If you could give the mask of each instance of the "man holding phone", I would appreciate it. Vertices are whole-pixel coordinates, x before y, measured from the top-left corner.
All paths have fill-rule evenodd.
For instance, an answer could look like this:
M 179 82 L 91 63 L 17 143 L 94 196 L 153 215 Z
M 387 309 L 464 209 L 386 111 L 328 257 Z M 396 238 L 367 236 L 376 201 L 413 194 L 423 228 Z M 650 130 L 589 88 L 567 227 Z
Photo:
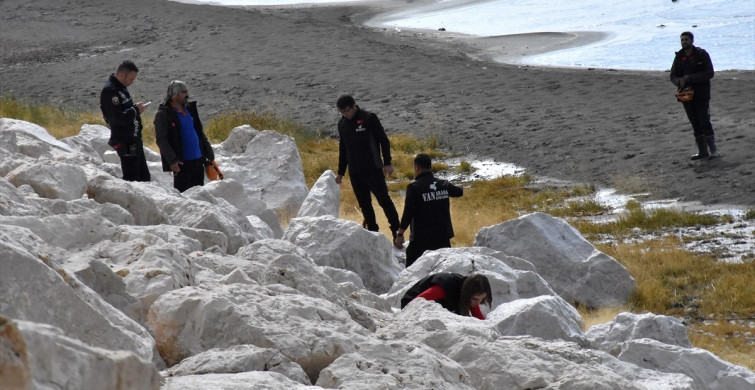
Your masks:
M 149 103 L 145 104 L 140 102 L 135 105 L 127 88 L 131 85 L 137 77 L 138 69 L 132 61 L 126 60 L 118 66 L 115 73 L 110 75 L 102 89 L 100 96 L 100 106 L 104 119 L 111 131 L 109 145 L 114 148 L 121 161 L 121 166 L 124 180 L 131 181 L 150 181 L 151 177 L 147 165 L 143 147 L 141 114 Z

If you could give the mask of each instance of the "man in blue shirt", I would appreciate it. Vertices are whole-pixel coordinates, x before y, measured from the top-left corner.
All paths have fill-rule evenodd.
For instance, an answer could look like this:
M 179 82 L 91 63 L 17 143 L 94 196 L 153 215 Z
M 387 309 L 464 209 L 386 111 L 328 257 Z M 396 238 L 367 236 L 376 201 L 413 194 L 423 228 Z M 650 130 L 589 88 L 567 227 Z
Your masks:
M 174 187 L 182 192 L 194 186 L 200 186 L 204 184 L 204 167 L 214 160 L 214 152 L 205 134 L 197 111 L 196 102 L 189 102 L 189 92 L 186 84 L 175 79 L 169 84 L 165 102 L 160 105 L 154 120 L 157 144 L 160 150 L 163 167 L 163 171 L 172 171 L 174 176 Z

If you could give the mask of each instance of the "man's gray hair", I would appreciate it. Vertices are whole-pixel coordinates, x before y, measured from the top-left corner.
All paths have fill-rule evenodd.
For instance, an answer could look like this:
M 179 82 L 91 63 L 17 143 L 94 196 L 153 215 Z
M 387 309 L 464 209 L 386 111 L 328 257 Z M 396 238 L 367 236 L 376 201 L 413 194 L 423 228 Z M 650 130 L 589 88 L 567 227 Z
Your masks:
M 166 101 L 172 100 L 172 98 L 180 93 L 189 90 L 185 83 L 179 80 L 174 80 L 170 82 L 167 90 Z

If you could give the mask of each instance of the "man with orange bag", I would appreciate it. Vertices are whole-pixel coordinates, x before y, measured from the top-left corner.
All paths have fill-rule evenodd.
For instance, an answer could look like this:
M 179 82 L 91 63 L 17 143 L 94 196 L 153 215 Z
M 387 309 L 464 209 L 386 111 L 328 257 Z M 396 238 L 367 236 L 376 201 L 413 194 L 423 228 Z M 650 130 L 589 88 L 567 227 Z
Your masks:
M 159 106 L 154 122 L 156 135 L 156 141 L 160 151 L 164 171 L 173 171 L 174 187 L 182 192 L 194 186 L 200 186 L 204 185 L 205 166 L 217 167 L 214 163 L 214 152 L 205 134 L 197 111 L 196 102 L 189 102 L 189 92 L 186 84 L 178 80 L 174 80 L 169 83 L 165 102 Z

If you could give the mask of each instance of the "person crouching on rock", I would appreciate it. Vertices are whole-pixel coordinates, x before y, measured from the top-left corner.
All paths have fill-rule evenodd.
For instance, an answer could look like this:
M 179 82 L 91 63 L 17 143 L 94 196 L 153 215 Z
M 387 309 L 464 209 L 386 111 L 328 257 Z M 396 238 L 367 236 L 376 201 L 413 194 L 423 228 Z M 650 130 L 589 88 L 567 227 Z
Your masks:
M 464 316 L 473 316 L 484 321 L 484 316 L 480 309 L 480 304 L 485 303 L 490 307 L 492 302 L 492 296 L 490 284 L 486 276 L 479 274 L 472 274 L 468 276 L 452 273 L 439 273 L 425 277 L 412 286 L 404 295 L 401 300 L 402 309 L 417 297 L 438 302 L 446 309 L 456 314 Z
M 189 92 L 186 84 L 175 79 L 169 83 L 165 102 L 159 106 L 154 122 L 157 145 L 160 151 L 162 161 L 163 171 L 173 171 L 174 187 L 182 192 L 194 186 L 200 186 L 204 185 L 205 165 L 214 160 L 214 152 L 205 134 L 197 111 L 196 102 L 189 102 Z

